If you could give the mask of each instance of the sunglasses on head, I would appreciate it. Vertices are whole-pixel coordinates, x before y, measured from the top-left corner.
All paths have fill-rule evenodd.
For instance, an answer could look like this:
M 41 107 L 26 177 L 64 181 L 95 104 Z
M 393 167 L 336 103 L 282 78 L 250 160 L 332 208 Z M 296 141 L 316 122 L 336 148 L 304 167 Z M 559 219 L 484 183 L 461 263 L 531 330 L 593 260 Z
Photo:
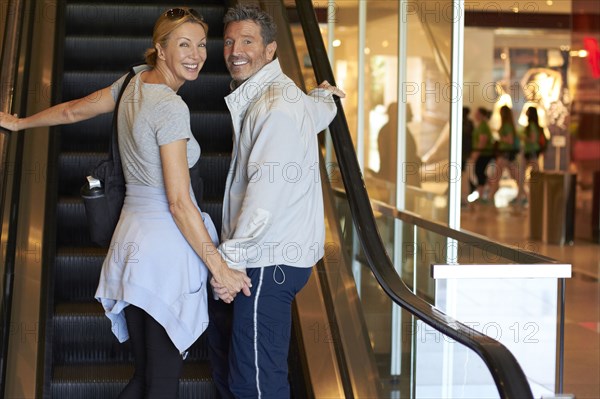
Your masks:
M 203 17 L 196 11 L 193 9 L 174 8 L 167 10 L 164 14 L 167 18 L 172 19 L 179 19 L 184 17 L 188 15 L 190 15 L 197 19 L 201 21 L 203 21 Z

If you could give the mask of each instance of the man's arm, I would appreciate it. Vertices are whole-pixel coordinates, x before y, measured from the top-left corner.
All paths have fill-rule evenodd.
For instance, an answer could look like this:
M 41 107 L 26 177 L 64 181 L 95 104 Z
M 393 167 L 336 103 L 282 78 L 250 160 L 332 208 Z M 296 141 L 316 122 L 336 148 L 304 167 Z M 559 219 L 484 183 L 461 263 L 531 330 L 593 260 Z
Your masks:
M 319 86 L 308 93 L 308 101 L 306 101 L 307 115 L 311 120 L 316 134 L 317 134 L 326 129 L 336 115 L 337 111 L 333 96 L 335 95 L 342 98 L 345 98 L 345 93 L 335 86 L 330 85 L 328 81 L 323 81 Z
M 255 122 L 256 130 L 253 134 L 254 138 L 247 165 L 242 165 L 249 181 L 233 237 L 221 243 L 219 250 L 231 268 L 245 269 L 248 260 L 267 255 L 259 245 L 270 227 L 277 222 L 277 218 L 298 193 L 298 185 L 302 174 L 311 172 L 300 168 L 305 152 L 305 145 L 295 123 L 289 115 L 279 110 L 273 110 Z

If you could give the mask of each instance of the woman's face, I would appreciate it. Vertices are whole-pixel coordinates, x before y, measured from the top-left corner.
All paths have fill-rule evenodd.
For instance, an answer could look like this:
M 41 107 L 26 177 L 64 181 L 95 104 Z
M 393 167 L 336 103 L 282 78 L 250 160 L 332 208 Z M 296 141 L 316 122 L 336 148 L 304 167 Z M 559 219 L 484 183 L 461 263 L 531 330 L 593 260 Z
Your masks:
M 191 81 L 196 79 L 207 57 L 206 42 L 206 34 L 203 27 L 199 24 L 190 22 L 186 22 L 173 31 L 169 37 L 166 47 L 162 47 L 162 55 L 168 68 L 174 77 L 182 83 L 185 81 Z

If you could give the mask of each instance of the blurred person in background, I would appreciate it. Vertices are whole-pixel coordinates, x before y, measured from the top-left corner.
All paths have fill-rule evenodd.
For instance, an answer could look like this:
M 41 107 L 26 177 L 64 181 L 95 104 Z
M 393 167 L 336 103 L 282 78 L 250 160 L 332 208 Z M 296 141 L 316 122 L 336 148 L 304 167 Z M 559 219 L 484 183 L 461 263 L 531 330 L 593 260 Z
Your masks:
M 540 126 L 538 113 L 536 107 L 531 106 L 526 110 L 527 124 L 524 129 L 523 133 L 524 145 L 524 156 L 525 164 L 522 170 L 522 181 L 524 181 L 528 170 L 531 169 L 529 173 L 534 172 L 539 170 L 539 155 L 545 150 L 546 138 L 543 128 Z M 526 192 L 525 195 L 521 200 L 524 204 L 527 202 Z
M 495 195 L 499 188 L 504 171 L 508 169 L 510 175 L 516 182 L 518 189 L 518 193 L 515 199 L 515 203 L 525 197 L 523 182 L 521 178 L 519 157 L 520 159 L 520 140 L 517 133 L 511 108 L 505 105 L 500 108 L 501 124 L 499 130 L 499 140 L 497 143 L 495 154 L 496 167 L 494 173 L 494 177 L 490 182 L 490 199 L 493 200 Z
M 467 198 L 470 193 L 474 191 L 475 187 L 471 180 L 471 174 L 468 168 L 469 163 L 467 162 L 471 156 L 473 149 L 473 136 L 474 126 L 473 121 L 469 118 L 470 112 L 470 107 L 463 107 L 462 134 L 462 148 L 461 171 L 461 206 L 466 206 L 468 202 Z
M 475 172 L 477 179 L 477 191 L 479 195 L 477 202 L 483 204 L 489 204 L 489 199 L 485 193 L 488 182 L 486 171 L 490 162 L 494 157 L 494 141 L 491 130 L 489 126 L 489 119 L 491 115 L 490 111 L 483 107 L 479 107 L 476 111 L 473 117 L 475 128 L 473 132 L 472 141 L 473 152 L 471 154 L 470 161 L 475 163 Z

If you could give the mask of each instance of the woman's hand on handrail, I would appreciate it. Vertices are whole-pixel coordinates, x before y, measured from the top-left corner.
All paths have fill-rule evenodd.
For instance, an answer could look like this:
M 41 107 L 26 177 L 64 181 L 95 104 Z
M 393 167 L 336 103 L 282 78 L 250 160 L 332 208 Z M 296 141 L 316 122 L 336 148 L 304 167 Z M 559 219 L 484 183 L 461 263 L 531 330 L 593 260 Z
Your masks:
M 0 113 L 0 127 L 1 127 L 8 130 L 13 132 L 18 130 L 18 123 L 19 119 L 17 115 L 17 114 L 12 115 L 7 113 L 1 112 Z

